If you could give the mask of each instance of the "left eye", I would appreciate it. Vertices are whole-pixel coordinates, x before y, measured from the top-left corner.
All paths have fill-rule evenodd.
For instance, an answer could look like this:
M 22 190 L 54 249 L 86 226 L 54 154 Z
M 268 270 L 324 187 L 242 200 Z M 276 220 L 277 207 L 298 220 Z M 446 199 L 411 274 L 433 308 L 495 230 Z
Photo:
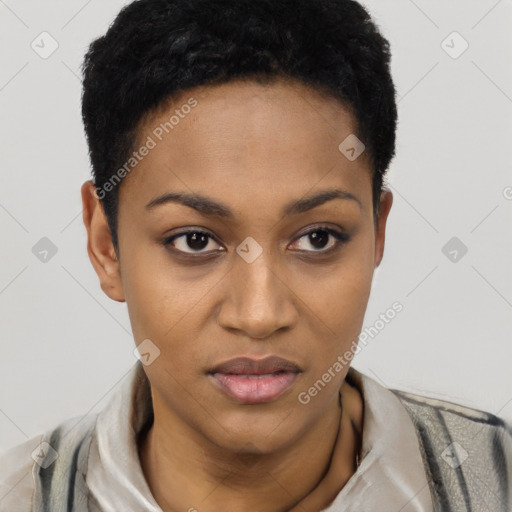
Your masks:
M 348 240 L 348 238 L 345 234 L 329 228 L 316 228 L 304 234 L 294 243 L 298 243 L 304 239 L 303 246 L 298 248 L 300 250 L 310 252 L 328 252 L 339 244 Z M 331 236 L 331 242 L 329 245 L 329 239 Z

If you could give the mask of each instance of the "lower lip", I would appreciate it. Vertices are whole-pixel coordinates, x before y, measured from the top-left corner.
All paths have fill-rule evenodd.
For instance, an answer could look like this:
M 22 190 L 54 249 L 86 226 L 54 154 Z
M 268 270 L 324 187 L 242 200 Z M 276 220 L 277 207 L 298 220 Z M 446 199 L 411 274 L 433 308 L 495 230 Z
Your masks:
M 211 374 L 214 380 L 227 395 L 239 402 L 256 404 L 268 402 L 276 399 L 291 387 L 298 374 L 290 372 L 285 372 L 266 376 L 223 374 L 219 373 Z

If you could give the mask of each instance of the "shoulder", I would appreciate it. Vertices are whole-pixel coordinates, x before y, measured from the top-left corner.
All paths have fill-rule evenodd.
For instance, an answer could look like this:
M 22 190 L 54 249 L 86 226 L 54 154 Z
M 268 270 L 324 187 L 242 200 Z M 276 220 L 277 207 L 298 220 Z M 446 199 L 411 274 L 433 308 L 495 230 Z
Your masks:
M 448 440 L 456 441 L 460 444 L 464 443 L 482 446 L 487 446 L 495 452 L 501 452 L 502 456 L 512 465 L 512 424 L 492 413 L 447 401 L 397 390 L 392 391 L 399 399 L 410 415 L 417 429 L 423 435 L 430 434 Z
M 34 481 L 32 477 L 32 473 L 36 455 L 42 439 L 43 433 L 30 439 L 7 450 L 0 454 L 0 512 L 11 512 L 15 510 L 18 512 L 30 512 L 32 509 L 32 505 L 34 489 Z
M 391 390 L 399 399 L 409 414 L 416 429 L 424 462 L 438 502 L 448 509 L 455 503 L 480 503 L 476 510 L 512 510 L 512 494 L 510 490 L 512 479 L 512 425 L 494 414 L 477 409 L 446 401 L 396 390 Z
M 87 416 L 69 418 L 50 429 L 0 454 L 0 512 L 31 512 L 35 506 L 40 502 L 53 485 L 53 475 L 76 471 L 76 449 L 82 445 L 89 446 L 83 441 L 90 439 L 95 423 L 96 415 L 85 415 Z M 81 460 L 81 464 L 86 464 L 86 454 Z
M 439 423 L 456 434 L 459 428 L 463 428 L 475 433 L 482 431 L 491 432 L 496 435 L 502 436 L 505 441 L 512 441 L 512 425 L 501 418 L 491 413 L 452 402 L 416 394 L 394 389 L 391 389 L 414 418 L 421 419 L 423 423 Z

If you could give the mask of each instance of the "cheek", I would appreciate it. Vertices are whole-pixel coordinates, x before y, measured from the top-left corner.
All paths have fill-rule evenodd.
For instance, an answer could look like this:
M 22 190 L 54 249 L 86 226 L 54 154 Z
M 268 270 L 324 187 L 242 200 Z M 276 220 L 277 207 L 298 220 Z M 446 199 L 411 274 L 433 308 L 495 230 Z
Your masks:
M 373 274 L 373 266 L 365 264 L 365 261 L 361 258 L 358 262 L 348 268 L 342 280 L 338 283 L 340 288 L 337 299 L 332 298 L 332 304 L 336 303 L 336 311 L 330 311 L 334 319 L 338 322 L 335 326 L 336 332 L 344 333 L 343 340 L 347 342 L 347 335 L 350 339 L 350 342 L 358 336 L 361 330 L 369 299 L 371 290 Z
M 183 272 L 165 262 L 157 259 L 131 253 L 129 257 L 123 260 L 121 271 L 126 302 L 132 327 L 136 341 L 147 338 L 158 340 L 165 343 L 168 338 L 175 332 L 180 331 L 184 326 L 191 325 L 189 317 L 200 302 L 201 293 L 203 286 L 198 283 L 194 286 L 189 283 L 183 281 Z M 184 317 L 189 320 L 184 322 Z
M 139 256 L 124 260 L 123 281 L 127 306 L 136 345 L 149 338 L 160 351 L 158 358 L 147 368 L 148 373 L 159 372 L 166 378 L 172 375 L 179 376 L 179 381 L 186 381 L 197 373 L 196 363 L 202 361 L 201 345 L 197 342 L 205 337 L 202 331 L 207 320 L 205 309 L 207 305 L 208 290 L 216 283 L 211 277 L 191 283 L 186 272 L 165 262 L 146 261 Z
M 312 328 L 323 344 L 323 349 L 318 351 L 315 357 L 315 373 L 322 372 L 335 362 L 338 356 L 343 354 L 353 346 L 357 341 L 362 328 L 370 294 L 374 269 L 373 264 L 373 244 L 371 238 L 361 238 L 356 242 L 340 261 L 322 281 L 306 283 L 308 292 L 306 301 L 314 313 L 316 326 Z
M 344 255 L 337 264 L 330 268 L 328 273 L 322 275 L 321 280 L 315 279 L 318 275 L 312 277 L 308 282 L 304 283 L 307 291 L 307 302 L 313 306 L 318 315 L 332 331 L 338 334 L 352 325 L 356 327 L 362 323 L 370 294 L 374 269 L 373 264 L 372 244 L 360 239 L 357 244 L 353 245 Z
M 369 281 L 365 275 L 357 277 L 354 272 L 346 275 L 344 279 L 336 279 L 330 289 L 326 291 L 319 308 L 317 327 L 316 331 L 324 346 L 322 350 L 318 350 L 315 359 L 319 363 L 315 365 L 317 370 L 322 373 L 336 361 L 337 357 L 343 354 L 357 342 L 364 320 L 370 289 Z

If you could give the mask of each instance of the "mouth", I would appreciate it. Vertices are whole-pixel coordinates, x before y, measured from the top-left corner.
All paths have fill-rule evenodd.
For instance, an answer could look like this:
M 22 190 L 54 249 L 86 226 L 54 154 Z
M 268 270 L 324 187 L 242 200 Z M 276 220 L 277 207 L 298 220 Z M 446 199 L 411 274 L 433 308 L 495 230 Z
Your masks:
M 292 362 L 276 356 L 272 356 L 259 360 L 243 357 L 232 359 L 213 368 L 207 373 L 220 390 L 236 401 L 247 404 L 255 404 L 269 402 L 275 400 L 289 389 L 302 371 L 299 366 Z

